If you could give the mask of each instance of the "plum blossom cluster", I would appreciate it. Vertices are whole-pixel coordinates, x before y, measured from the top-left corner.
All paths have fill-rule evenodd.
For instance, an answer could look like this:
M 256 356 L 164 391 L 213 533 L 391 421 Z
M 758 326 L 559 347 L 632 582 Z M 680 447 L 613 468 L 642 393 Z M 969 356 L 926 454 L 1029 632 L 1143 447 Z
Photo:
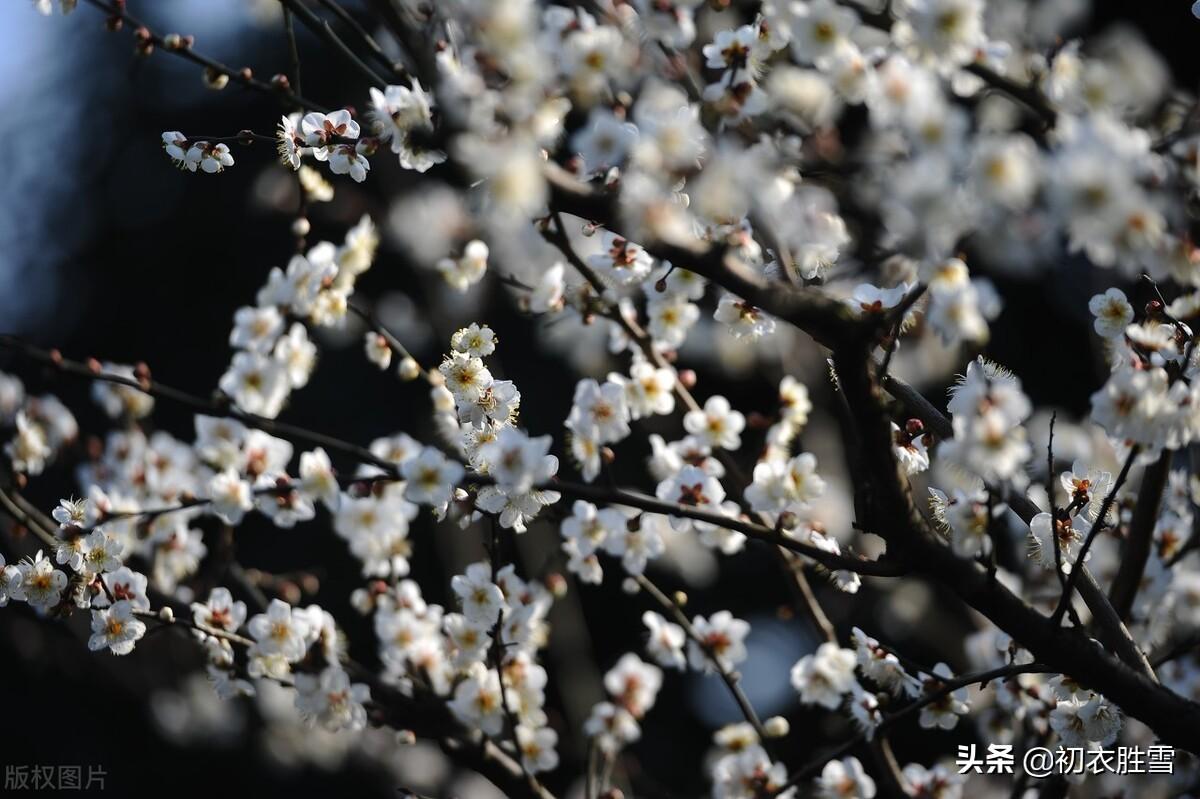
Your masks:
M 645 658 L 624 644 L 575 724 L 555 706 L 549 614 L 567 579 L 529 575 L 502 554 L 550 529 L 547 559 L 590 593 L 614 570 L 628 595 L 657 598 L 659 572 L 688 586 L 714 580 L 755 545 L 778 562 L 796 606 L 822 636 L 789 670 L 794 699 L 807 711 L 844 716 L 858 740 L 880 748 L 900 723 L 1010 744 L 1039 740 L 1088 749 L 1155 735 L 1196 746 L 1180 726 L 1200 717 L 1198 516 L 1200 254 L 1191 238 L 1200 173 L 1197 99 L 1171 86 L 1165 62 L 1133 32 L 1078 38 L 1087 4 L 1065 0 L 900 0 L 879 7 L 837 0 L 560 2 L 449 0 L 379 15 L 351 60 L 370 85 L 340 86 L 331 112 L 274 80 L 277 133 L 230 136 L 225 141 L 272 141 L 309 202 L 333 199 L 317 161 L 381 194 L 385 213 L 362 217 L 341 242 L 304 243 L 308 220 L 294 219 L 300 248 L 233 317 L 230 364 L 188 443 L 151 424 L 163 398 L 146 366 L 91 362 L 82 371 L 112 429 L 81 455 L 76 419 L 61 401 L 0 373 L 4 510 L 39 537 L 37 554 L 0 567 L 0 604 L 23 601 L 43 617 L 89 612 L 88 647 L 128 655 L 153 625 L 184 625 L 203 649 L 209 681 L 227 699 L 284 683 L 304 719 L 334 732 L 382 724 L 384 691 L 447 713 L 462 741 L 438 739 L 512 765 L 509 792 L 540 794 L 572 756 L 559 739 L 586 743 L 585 786 L 613 795 L 667 681 L 686 673 L 726 685 L 747 719 L 718 729 L 705 771 L 717 799 L 812 795 L 871 798 L 896 784 L 910 795 L 955 799 L 996 787 L 938 764 L 865 762 L 840 754 L 802 763 L 776 741 L 790 734 L 782 716 L 760 723 L 738 682 L 752 663 L 750 615 L 718 606 L 685 615 L 680 593 L 641 616 Z M 381 673 L 352 662 L 343 629 L 325 608 L 208 579 L 238 527 L 257 516 L 289 535 L 330 527 L 360 570 L 350 602 L 371 621 Z M 1043 283 L 1082 285 L 1081 273 L 1101 291 L 1087 303 L 1102 376 L 1082 421 L 1035 407 L 1041 383 L 992 361 L 986 349 L 1013 293 Z M 370 365 L 428 385 L 429 418 L 361 446 L 275 422 L 348 330 Z M 807 572 L 869 604 L 890 578 L 913 573 L 976 610 L 962 647 L 932 640 L 931 667 L 824 612 Z M 354 292 L 384 246 L 416 268 L 371 279 L 441 278 L 422 297 L 445 352 L 426 369 Z M 511 300 L 548 363 L 569 365 L 572 391 L 549 422 L 530 413 L 553 399 L 519 391 L 501 358 L 518 357 L 484 290 Z M 414 552 L 426 516 L 448 537 L 481 532 L 488 557 L 457 558 L 440 593 L 415 581 Z M 165 131 L 161 146 L 179 169 L 218 174 L 235 163 L 226 142 Z M 45 522 L 18 502 L 29 480 L 49 480 L 61 462 L 73 465 L 83 500 L 64 499 Z M 921 603 L 897 589 L 880 602 L 878 635 Z M 775 397 L 746 402 L 743 387 L 763 384 Z M 384 147 L 405 175 L 393 186 Z M 315 32 L 352 50 L 328 24 Z
M 54 395 L 31 396 L 18 376 L 0 372 L 0 429 L 11 430 L 11 436 L 5 443 L 3 451 L 14 472 L 34 476 L 39 475 L 65 448 L 76 440 L 79 434 L 79 425 L 71 411 Z
M 165 152 L 176 167 L 192 172 L 201 171 L 209 174 L 222 172 L 226 168 L 234 165 L 234 160 L 227 143 L 221 142 L 211 142 L 203 140 L 190 140 L 180 131 L 165 131 L 162 135 L 162 144 Z
M 342 246 L 322 241 L 304 253 L 293 256 L 285 270 L 274 266 L 256 297 L 256 305 L 238 308 L 228 342 L 235 351 L 229 368 L 219 381 L 219 387 L 242 411 L 269 418 L 277 416 L 293 390 L 306 386 L 315 365 L 317 351 L 309 336 L 310 327 L 341 327 L 345 322 L 349 300 L 358 277 L 371 267 L 379 242 L 378 235 L 369 217 L 363 217 L 359 224 L 349 231 Z
M 511 565 L 494 572 L 488 563 L 479 561 L 451 579 L 451 587 L 459 610 L 453 611 L 425 601 L 417 584 L 409 580 L 377 584 L 377 589 L 361 594 L 360 609 L 372 613 L 386 679 L 410 694 L 422 689 L 444 699 L 455 717 L 467 727 L 496 738 L 511 723 L 523 766 L 532 774 L 553 770 L 558 765 L 557 736 L 545 713 L 547 674 L 536 658 L 548 635 L 545 619 L 554 598 L 543 585 L 522 580 Z

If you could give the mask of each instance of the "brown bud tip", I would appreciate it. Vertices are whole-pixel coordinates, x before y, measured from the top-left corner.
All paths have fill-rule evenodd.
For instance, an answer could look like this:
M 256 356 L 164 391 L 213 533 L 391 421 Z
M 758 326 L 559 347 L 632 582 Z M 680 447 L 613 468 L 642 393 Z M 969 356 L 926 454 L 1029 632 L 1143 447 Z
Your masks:
M 609 446 L 603 446 L 600 451 L 601 460 L 606 464 L 612 464 L 615 460 L 615 453 Z
M 253 74 L 252 70 L 248 67 L 243 67 L 239 72 L 240 77 L 244 80 L 248 81 L 253 78 Z
M 1147 314 L 1152 315 L 1156 314 L 1162 311 L 1163 307 L 1162 303 L 1157 300 L 1152 300 L 1146 304 L 1145 310 Z
M 102 457 L 105 447 L 104 443 L 100 437 L 95 435 L 89 435 L 85 442 L 85 449 L 88 459 L 94 461 L 98 460 Z
M 60 350 L 56 349 L 52 349 L 49 353 L 49 358 L 51 362 L 57 366 L 61 366 L 63 360 L 63 356 Z
M 117 32 L 122 30 L 124 24 L 123 20 L 120 16 L 114 15 L 108 17 L 105 24 L 106 28 L 109 32 Z
M 620 789 L 613 787 L 599 794 L 600 799 L 624 799 L 624 794 Z
M 300 587 L 294 582 L 290 580 L 280 581 L 277 587 L 280 597 L 289 604 L 295 604 L 301 601 L 302 597 Z
M 781 530 L 793 528 L 797 523 L 797 519 L 796 514 L 790 511 L 785 511 L 778 516 L 777 528 Z
M 667 282 L 665 277 L 659 279 L 655 284 L 655 290 L 660 293 L 664 293 L 667 288 Z
M 270 78 L 270 83 L 274 88 L 282 90 L 290 90 L 290 81 L 287 75 L 281 73 L 277 73 Z
M 374 580 L 369 587 L 371 593 L 377 595 L 382 595 L 388 593 L 388 586 L 386 582 L 382 580 Z
M 691 389 L 695 387 L 697 380 L 696 372 L 690 369 L 684 369 L 679 372 L 678 377 L 678 381 L 684 388 Z
M 26 475 L 23 473 L 19 473 L 14 476 L 14 481 L 19 489 L 23 489 L 27 487 L 28 480 Z
M 300 576 L 299 583 L 301 590 L 308 595 L 313 595 L 319 592 L 320 588 L 320 579 L 314 574 L 307 573 Z
M 557 571 L 548 575 L 545 579 L 545 586 L 555 598 L 561 598 L 566 595 L 568 588 L 568 583 L 564 576 Z
M 178 50 L 182 48 L 183 44 L 183 39 L 179 34 L 175 33 L 165 34 L 163 38 L 163 46 L 169 50 Z
M 755 411 L 748 414 L 747 419 L 748 425 L 753 429 L 763 429 L 770 426 L 771 422 L 770 418 L 763 414 Z
M 102 371 L 101 363 L 95 358 L 88 358 L 86 362 L 86 367 L 92 374 L 100 374 Z
M 912 418 L 905 423 L 905 431 L 909 436 L 914 437 L 921 435 L 924 431 L 924 427 L 923 423 L 920 419 Z

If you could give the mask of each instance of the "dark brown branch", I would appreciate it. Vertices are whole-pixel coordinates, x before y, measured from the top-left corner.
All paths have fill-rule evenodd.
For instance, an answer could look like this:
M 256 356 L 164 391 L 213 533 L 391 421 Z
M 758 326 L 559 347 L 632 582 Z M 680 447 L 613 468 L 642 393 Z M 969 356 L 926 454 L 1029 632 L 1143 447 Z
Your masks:
M 396 464 L 376 456 L 367 448 L 324 434 L 244 411 L 236 407 L 228 397 L 220 395 L 212 399 L 205 399 L 149 379 L 142 381 L 92 368 L 88 364 L 64 358 L 60 353 L 41 349 L 13 336 L 0 334 L 0 350 L 9 350 L 28 360 L 48 366 L 60 373 L 137 389 L 151 396 L 173 402 L 201 414 L 237 420 L 248 426 L 288 440 L 319 446 L 339 452 L 360 462 L 376 466 L 391 474 L 396 474 Z
M 702 650 L 730 692 L 746 720 L 755 731 L 764 747 L 773 750 L 772 737 L 768 734 L 753 707 L 740 686 L 740 675 L 725 666 L 709 644 L 703 640 L 678 604 L 664 594 L 653 582 L 643 575 L 637 575 L 636 580 L 638 585 L 652 597 L 663 610 L 667 612 L 684 631 L 688 638 Z
M 1110 509 L 1115 501 L 1117 495 L 1127 479 L 1131 469 L 1140 452 L 1140 447 L 1134 445 L 1131 449 L 1113 486 L 1103 500 L 1097 515 L 1080 549 L 1070 576 L 1066 581 L 1061 599 L 1052 616 L 1052 621 L 1061 621 L 1064 613 L 1072 598 L 1074 586 L 1078 579 L 1078 573 L 1082 572 L 1091 546 L 1097 534 L 1104 525 Z M 1058 536 L 1052 531 L 1051 536 L 1057 548 Z M 1052 514 L 1052 526 L 1055 521 Z
M 1170 469 L 1171 451 L 1164 451 L 1156 461 L 1145 469 L 1118 570 L 1109 591 L 1109 598 L 1118 615 L 1128 621 L 1153 545 L 1153 535 L 1163 494 L 1166 486 Z
M 115 3 L 104 0 L 86 0 L 92 5 L 136 31 L 144 31 L 146 38 L 158 48 L 203 67 L 215 74 L 223 76 L 234 82 L 255 90 L 275 96 L 290 104 L 313 111 L 324 112 L 324 107 L 298 94 L 298 90 L 281 85 L 265 82 L 254 78 L 249 69 L 236 69 L 195 51 L 186 41 L 179 47 L 168 46 L 163 36 L 150 30 L 146 25 L 126 12 L 123 4 L 119 9 Z
M 884 718 L 873 730 L 877 736 L 926 707 L 962 688 L 978 684 L 984 686 L 997 679 L 1009 679 L 1022 674 L 1043 673 L 1056 673 L 1057 669 L 1041 662 L 1022 665 L 1010 665 L 941 682 L 938 688 Z M 867 739 L 865 730 L 838 747 L 815 758 L 790 776 L 787 782 L 775 791 L 776 795 L 817 775 L 829 761 L 843 757 Z
M 327 44 L 342 56 L 344 60 L 357 70 L 369 84 L 377 88 L 383 88 L 388 84 L 348 46 L 333 30 L 329 23 L 321 19 L 299 0 L 279 0 L 286 10 L 291 11 L 303 23 Z
M 913 503 L 910 490 L 893 456 L 890 420 L 867 356 L 870 341 L 864 341 L 860 346 L 840 349 L 834 353 L 835 365 L 863 441 L 861 478 L 869 484 L 872 516 L 865 523 L 887 539 L 890 550 L 901 551 L 924 572 L 954 591 L 963 601 L 984 615 L 1042 662 L 1092 688 L 1120 706 L 1128 714 L 1144 721 L 1165 741 L 1192 751 L 1200 750 L 1200 705 L 1176 694 L 1101 649 L 1079 630 L 1060 627 L 990 576 L 982 565 L 957 557 L 929 527 Z

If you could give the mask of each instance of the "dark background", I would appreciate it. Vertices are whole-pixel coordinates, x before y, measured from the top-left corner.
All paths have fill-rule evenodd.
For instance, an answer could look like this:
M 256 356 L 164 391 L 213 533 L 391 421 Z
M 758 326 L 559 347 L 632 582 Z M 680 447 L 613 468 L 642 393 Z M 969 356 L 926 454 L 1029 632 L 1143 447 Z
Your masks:
M 19 2 L 0 11 L 0 41 L 10 46 L 1 86 L 8 110 L 1 119 L 0 327 L 75 357 L 150 364 L 157 380 L 203 395 L 211 391 L 230 360 L 226 339 L 234 309 L 250 302 L 272 265 L 284 265 L 293 248 L 288 205 L 265 202 L 281 183 L 270 146 L 233 147 L 237 165 L 219 177 L 176 173 L 159 149 L 161 130 L 225 136 L 240 129 L 272 130 L 279 117 L 275 104 L 233 87 L 217 93 L 202 88 L 194 67 L 164 54 L 135 60 L 129 34 L 105 34 L 98 11 L 83 5 L 72 17 L 43 19 Z M 151 636 L 127 659 L 89 653 L 81 636 L 86 620 L 47 624 L 16 604 L 0 612 L 1 760 L 10 765 L 103 764 L 107 790 L 134 796 L 165 787 L 180 795 L 318 793 L 395 796 L 399 777 L 355 756 L 333 769 L 272 767 L 256 734 L 266 724 L 247 702 L 243 734 L 181 747 L 161 737 L 144 700 L 148 690 L 168 689 L 200 664 L 191 642 L 168 632 Z M 1089 354 L 1087 300 L 1096 287 L 1093 269 L 1067 260 L 1034 281 L 997 280 L 1006 302 L 987 353 L 1017 373 L 1034 402 L 1081 415 L 1101 379 Z M 793 722 L 790 762 L 804 762 L 816 743 L 840 740 L 847 728 L 823 713 L 807 713 L 770 687 L 813 642 L 807 623 L 781 611 L 792 601 L 777 564 L 754 548 L 724 562 L 717 582 L 692 596 L 692 613 L 727 608 L 756 625 L 746 683 L 764 715 L 784 711 Z M 365 363 L 357 334 L 342 348 L 326 346 L 311 384 L 294 394 L 283 419 L 361 443 L 400 430 L 423 430 L 429 403 L 420 384 L 402 384 Z M 645 721 L 643 738 L 625 762 L 641 795 L 694 795 L 706 789 L 702 759 L 714 727 L 738 719 L 716 678 L 668 676 L 658 704 Z M 374 662 L 370 624 L 349 612 L 348 593 L 359 581 L 356 564 L 323 515 L 293 531 L 278 531 L 253 518 L 236 533 L 239 556 L 246 565 L 275 573 L 305 570 L 321 580 L 315 600 L 345 623 L 357 659 Z M 599 663 L 590 672 L 551 652 L 550 716 L 561 733 L 567 708 L 598 699 L 596 680 L 624 651 L 640 649 L 638 618 L 646 600 L 621 593 L 616 565 L 603 588 L 572 589 L 568 605 L 580 604 L 590 637 L 564 627 Z M 502 339 L 499 370 L 523 389 L 522 423 L 533 432 L 560 435 L 575 378 L 558 355 L 538 353 L 534 328 L 496 291 L 483 290 L 489 298 L 474 318 L 490 322 Z M 962 659 L 958 641 L 968 625 L 955 602 L 926 599 L 931 617 L 900 625 L 869 586 L 854 598 L 821 587 L 819 597 L 839 626 L 860 623 L 922 662 Z M 1098 2 L 1088 28 L 1098 30 L 1120 18 L 1134 23 L 1167 59 L 1179 83 L 1194 91 L 1200 58 L 1194 39 L 1200 27 L 1183 0 L 1154 3 Z M 384 221 L 390 196 L 407 180 L 381 156 L 362 187 L 338 178 L 335 202 L 313 208 L 311 240 L 339 240 L 364 211 Z M 229 24 L 198 37 L 197 48 L 266 77 L 287 67 L 280 27 Z M 415 529 L 414 573 L 431 601 L 445 601 L 448 562 L 481 555 L 472 533 L 434 527 L 425 519 Z M 353 77 L 302 30 L 303 93 L 327 105 L 365 104 Z M 434 307 L 429 285 L 386 240 L 375 267 L 360 283 L 360 297 L 404 292 L 420 307 Z M 85 386 L 0 357 L 0 368 L 21 375 L 31 392 L 54 391 L 76 412 L 85 433 L 107 429 Z M 240 19 L 237 3 L 216 3 L 207 22 L 196 11 L 207 2 L 135 3 L 130 5 L 158 30 L 198 33 L 223 14 Z M 753 375 L 733 383 L 702 373 L 708 393 L 724 393 L 741 409 L 770 413 L 777 375 Z M 901 763 L 947 756 L 966 729 L 954 734 L 892 736 Z M 30 493 L 43 509 L 76 490 L 71 470 L 86 442 L 34 483 Z M 553 561 L 554 531 L 544 524 L 521 539 L 522 570 L 539 577 Z M 191 441 L 191 417 L 161 401 L 149 423 Z M 443 346 L 432 337 L 420 354 L 428 362 Z M 455 543 L 423 546 L 435 536 L 458 536 Z M 578 774 L 577 752 L 565 749 L 564 761 Z M 561 769 L 546 780 L 555 791 L 563 789 Z M 470 319 L 434 320 L 439 331 Z

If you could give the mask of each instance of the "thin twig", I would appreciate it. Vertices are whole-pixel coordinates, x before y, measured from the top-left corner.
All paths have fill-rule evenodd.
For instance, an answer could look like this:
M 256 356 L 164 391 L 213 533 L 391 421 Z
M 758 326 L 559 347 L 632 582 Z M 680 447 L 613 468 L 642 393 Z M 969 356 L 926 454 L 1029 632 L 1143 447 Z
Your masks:
M 766 731 L 756 712 L 740 686 L 738 674 L 726 666 L 714 650 L 699 634 L 677 603 L 668 597 L 645 575 L 638 575 L 635 579 L 640 587 L 650 595 L 680 626 L 691 641 L 701 649 L 727 687 L 746 720 L 755 731 L 764 747 L 772 748 L 773 739 Z
M 872 730 L 873 735 L 878 735 L 927 706 L 962 688 L 977 684 L 984 686 L 997 679 L 1009 679 L 1022 674 L 1043 673 L 1058 673 L 1047 664 L 1033 663 L 1021 665 L 1010 665 L 941 682 L 938 688 L 883 719 Z M 833 750 L 811 761 L 789 777 L 785 783 L 773 792 L 773 796 L 795 787 L 821 771 L 825 764 L 848 753 L 866 739 L 868 731 L 864 730 Z

